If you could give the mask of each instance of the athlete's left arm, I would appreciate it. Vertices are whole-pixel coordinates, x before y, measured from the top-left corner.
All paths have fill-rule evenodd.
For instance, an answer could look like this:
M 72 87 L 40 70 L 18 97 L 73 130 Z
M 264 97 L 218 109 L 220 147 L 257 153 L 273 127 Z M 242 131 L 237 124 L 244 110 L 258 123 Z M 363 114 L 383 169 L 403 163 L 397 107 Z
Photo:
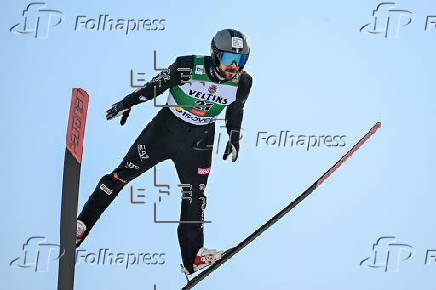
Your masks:
M 252 84 L 252 78 L 247 72 L 243 72 L 240 78 L 236 96 L 236 100 L 230 104 L 227 108 L 225 117 L 226 123 L 227 132 L 229 135 L 229 140 L 223 157 L 224 161 L 231 152 L 232 154 L 232 161 L 236 161 L 238 156 L 240 135 L 240 131 L 243 117 L 244 105 L 249 95 Z

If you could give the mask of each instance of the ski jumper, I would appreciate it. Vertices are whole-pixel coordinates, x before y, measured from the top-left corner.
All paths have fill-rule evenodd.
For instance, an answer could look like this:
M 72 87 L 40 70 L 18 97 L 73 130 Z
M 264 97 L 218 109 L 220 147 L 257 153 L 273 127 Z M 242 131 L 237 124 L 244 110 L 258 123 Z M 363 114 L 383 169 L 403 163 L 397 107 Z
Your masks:
M 117 168 L 102 177 L 77 218 L 87 225 L 86 236 L 101 215 L 126 184 L 157 164 L 168 159 L 173 160 L 181 184 L 189 184 L 190 188 L 183 187 L 183 191 L 191 191 L 191 193 L 182 195 L 180 221 L 204 221 L 204 212 L 206 205 L 206 197 L 204 193 L 211 168 L 215 129 L 214 122 L 221 112 L 226 108 L 226 127 L 229 134 L 232 130 L 239 131 L 242 123 L 244 104 L 249 94 L 252 83 L 252 79 L 248 73 L 241 73 L 231 80 L 227 81 L 219 81 L 215 74 L 210 56 L 180 56 L 167 70 L 162 72 L 153 78 L 142 88 L 126 96 L 123 100 L 125 106 L 130 107 L 151 99 L 169 89 L 167 104 L 172 107 L 163 107 L 141 132 Z M 204 245 L 203 223 L 179 223 L 177 230 L 183 263 L 188 271 L 193 272 L 193 261 L 198 251 Z

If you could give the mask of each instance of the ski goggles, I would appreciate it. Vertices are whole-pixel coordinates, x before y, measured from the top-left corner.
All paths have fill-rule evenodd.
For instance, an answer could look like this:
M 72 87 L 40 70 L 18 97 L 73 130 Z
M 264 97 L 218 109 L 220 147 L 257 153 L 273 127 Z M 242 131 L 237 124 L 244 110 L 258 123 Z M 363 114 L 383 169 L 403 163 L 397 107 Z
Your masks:
M 233 64 L 231 63 L 235 63 L 238 67 L 241 67 L 245 65 L 248 59 L 248 54 L 239 54 L 228 52 L 220 52 L 220 54 L 218 55 L 220 62 L 221 63 L 227 66 Z

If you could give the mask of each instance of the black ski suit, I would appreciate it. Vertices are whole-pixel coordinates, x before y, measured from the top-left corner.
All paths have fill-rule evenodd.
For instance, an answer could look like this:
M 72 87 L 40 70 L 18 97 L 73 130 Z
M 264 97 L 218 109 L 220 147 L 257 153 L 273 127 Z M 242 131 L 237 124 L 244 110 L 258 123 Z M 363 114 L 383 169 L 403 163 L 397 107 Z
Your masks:
M 174 162 L 181 184 L 189 184 L 191 188 L 184 187 L 183 191 L 191 191 L 191 194 L 184 194 L 181 204 L 180 221 L 204 221 L 204 210 L 206 206 L 206 197 L 204 193 L 211 166 L 215 130 L 214 122 L 203 125 L 195 125 L 182 120 L 166 107 L 163 107 L 139 135 L 117 168 L 102 177 L 77 218 L 87 225 L 86 236 L 101 215 L 126 184 L 157 164 L 165 160 L 170 159 Z M 129 107 L 151 99 L 173 86 L 180 85 L 190 77 L 185 70 L 179 68 L 192 68 L 194 56 L 181 56 L 166 70 L 155 77 L 142 88 L 130 94 L 123 99 L 124 106 Z M 193 262 L 198 250 L 204 245 L 203 223 L 179 223 L 178 228 L 178 236 L 183 264 L 189 272 L 193 273 Z M 229 105 L 226 110 L 226 125 L 228 133 L 234 131 L 239 132 L 242 120 L 244 103 L 248 96 L 252 82 L 251 77 L 246 73 L 241 75 L 237 89 L 236 100 Z M 212 62 L 210 57 L 204 57 L 204 65 L 209 78 L 214 82 L 220 83 L 212 68 Z

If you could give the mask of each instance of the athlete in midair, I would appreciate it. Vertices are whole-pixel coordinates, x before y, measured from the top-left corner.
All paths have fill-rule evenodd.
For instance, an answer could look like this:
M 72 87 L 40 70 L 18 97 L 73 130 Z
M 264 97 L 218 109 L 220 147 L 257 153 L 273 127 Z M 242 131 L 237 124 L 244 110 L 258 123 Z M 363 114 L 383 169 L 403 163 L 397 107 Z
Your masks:
M 76 242 L 78 248 L 101 215 L 126 184 L 162 161 L 170 159 L 174 162 L 181 184 L 190 184 L 189 190 L 192 194 L 182 197 L 180 221 L 200 221 L 196 223 L 180 223 L 177 230 L 183 264 L 182 271 L 188 275 L 215 262 L 222 257 L 222 251 L 208 249 L 203 247 L 204 241 L 203 226 L 206 197 L 204 193 L 211 167 L 214 137 L 214 122 L 222 110 L 226 108 L 226 126 L 229 137 L 223 157 L 224 161 L 231 153 L 233 162 L 237 160 L 239 149 L 240 130 L 243 117 L 244 104 L 249 94 L 252 83 L 252 77 L 243 70 L 250 52 L 246 37 L 239 30 L 225 29 L 216 33 L 211 43 L 211 56 L 179 56 L 167 70 L 157 75 L 142 88 L 128 95 L 109 109 L 106 118 L 109 120 L 115 117 L 121 116 L 120 124 L 124 125 L 129 115 L 132 106 L 150 100 L 169 89 L 167 104 L 170 107 L 163 107 L 139 135 L 117 168 L 102 177 L 78 216 Z

